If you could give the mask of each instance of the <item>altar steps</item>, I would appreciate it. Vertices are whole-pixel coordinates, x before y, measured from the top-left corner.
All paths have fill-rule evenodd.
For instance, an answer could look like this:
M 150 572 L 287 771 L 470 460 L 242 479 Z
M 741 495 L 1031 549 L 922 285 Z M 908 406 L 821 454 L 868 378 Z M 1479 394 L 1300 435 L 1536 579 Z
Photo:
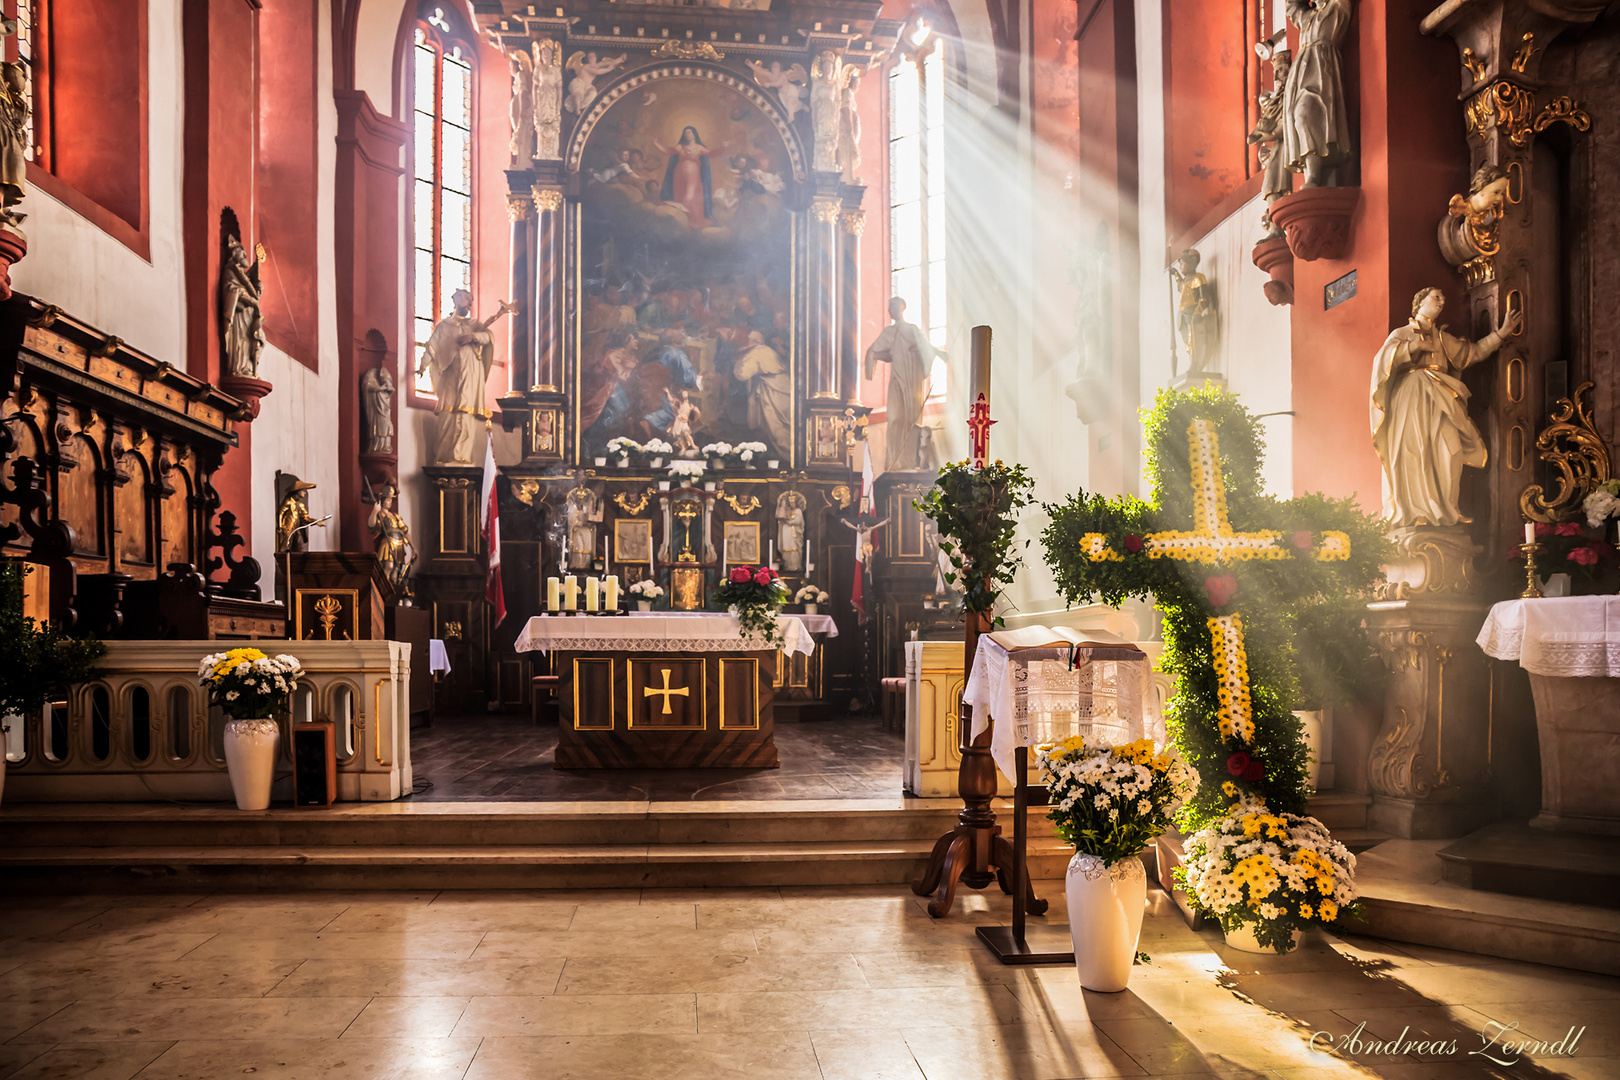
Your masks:
M 956 800 L 884 800 L 871 802 L 489 803 L 344 804 L 327 811 L 282 810 L 248 814 L 221 807 L 66 805 L 25 805 L 0 809 L 0 891 L 15 893 L 142 889 L 173 891 L 222 890 L 599 888 L 904 883 L 922 874 L 935 840 L 956 824 Z M 1035 878 L 1061 878 L 1072 852 L 1042 816 L 1031 815 L 1030 863 Z

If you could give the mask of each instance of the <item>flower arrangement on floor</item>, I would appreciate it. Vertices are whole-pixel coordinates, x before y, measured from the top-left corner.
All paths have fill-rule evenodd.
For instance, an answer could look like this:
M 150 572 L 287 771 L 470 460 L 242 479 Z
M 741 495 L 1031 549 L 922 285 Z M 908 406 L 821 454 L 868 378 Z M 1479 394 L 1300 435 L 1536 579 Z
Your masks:
M 803 604 L 810 607 L 829 602 L 830 598 L 829 594 L 815 586 L 807 584 L 800 587 L 793 595 L 793 602 Z
M 202 686 L 209 690 L 211 703 L 218 705 L 225 714 L 233 719 L 261 719 L 271 717 L 297 686 L 303 673 L 297 658 L 284 654 L 272 658 L 256 648 L 246 647 L 205 656 L 200 663 L 198 672 Z
M 652 603 L 664 595 L 666 591 L 651 579 L 642 579 L 630 585 L 628 591 L 643 607 L 644 611 L 650 609 Z
M 1023 561 L 1011 552 L 1018 511 L 1029 504 L 1034 482 L 1023 465 L 1007 465 L 999 459 L 976 470 L 968 460 L 945 464 L 933 488 L 913 506 L 938 526 L 940 551 L 944 552 L 954 570 L 944 577 L 949 585 L 961 581 L 965 587 L 964 606 L 968 612 L 991 613 L 1004 586 Z
M 1184 867 L 1176 870 L 1177 881 L 1220 921 L 1229 941 L 1250 934 L 1258 946 L 1282 952 L 1292 947 L 1295 931 L 1314 925 L 1327 926 L 1344 914 L 1357 915 L 1360 909 L 1352 880 L 1356 859 L 1317 819 L 1286 813 L 1273 813 L 1257 801 L 1243 801 L 1186 840 Z M 1237 786 L 1229 781 L 1224 785 L 1231 793 Z
M 1106 866 L 1136 856 L 1171 827 L 1173 814 L 1198 786 L 1198 774 L 1169 748 L 1158 748 L 1150 738 L 1122 745 L 1089 742 L 1081 735 L 1036 750 L 1036 760 L 1049 791 L 1049 818 L 1055 823 L 1057 832 L 1081 853 L 1092 856 Z
M 718 604 L 736 608 L 743 636 L 760 639 L 775 647 L 780 647 L 785 641 L 776 616 L 789 595 L 777 572 L 766 566 L 736 565 L 730 568 L 726 579 L 711 595 Z

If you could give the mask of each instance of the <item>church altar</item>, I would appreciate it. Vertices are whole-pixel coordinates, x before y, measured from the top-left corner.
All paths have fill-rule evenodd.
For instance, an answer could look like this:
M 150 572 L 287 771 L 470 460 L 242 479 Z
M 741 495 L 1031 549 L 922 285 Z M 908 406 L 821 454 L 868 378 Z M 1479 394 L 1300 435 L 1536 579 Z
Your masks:
M 559 683 L 559 741 L 554 762 L 557 768 L 682 768 L 705 767 L 768 768 L 780 765 L 773 737 L 775 647 L 740 634 L 737 617 L 728 614 L 631 613 L 627 616 L 534 616 L 517 639 L 515 650 L 550 652 Z M 810 627 L 826 616 L 778 616 L 784 654 L 810 656 L 817 646 Z
M 1484 653 L 1501 660 L 1516 660 L 1529 674 L 1536 710 L 1542 774 L 1542 812 L 1531 825 L 1559 831 L 1620 835 L 1620 789 L 1612 780 L 1620 771 L 1620 681 L 1620 606 L 1620 595 L 1510 600 L 1493 605 L 1477 640 Z

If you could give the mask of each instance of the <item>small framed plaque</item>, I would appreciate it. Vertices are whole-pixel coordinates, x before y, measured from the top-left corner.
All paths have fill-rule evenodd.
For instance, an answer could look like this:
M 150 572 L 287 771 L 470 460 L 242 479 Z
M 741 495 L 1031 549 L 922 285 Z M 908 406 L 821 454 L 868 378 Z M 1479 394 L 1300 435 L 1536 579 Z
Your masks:
M 614 523 L 614 562 L 644 564 L 650 562 L 652 555 L 652 522 L 647 519 L 616 519 Z
M 745 522 L 729 521 L 724 523 L 724 559 L 726 566 L 741 564 L 757 565 L 761 562 L 760 539 L 760 524 L 756 522 Z
M 1329 310 L 1356 296 L 1357 271 L 1352 270 L 1348 273 L 1324 286 L 1324 310 Z

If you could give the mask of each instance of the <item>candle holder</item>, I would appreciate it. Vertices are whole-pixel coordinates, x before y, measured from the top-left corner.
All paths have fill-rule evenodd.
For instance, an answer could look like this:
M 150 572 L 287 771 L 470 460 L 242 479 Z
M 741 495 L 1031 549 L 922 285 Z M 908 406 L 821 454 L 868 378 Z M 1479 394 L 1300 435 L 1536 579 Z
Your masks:
M 1521 592 L 1520 597 L 1525 599 L 1540 598 L 1544 596 L 1539 586 L 1535 557 L 1537 553 L 1546 551 L 1545 546 L 1538 543 L 1520 544 L 1520 551 L 1525 555 L 1527 580 L 1525 589 Z

